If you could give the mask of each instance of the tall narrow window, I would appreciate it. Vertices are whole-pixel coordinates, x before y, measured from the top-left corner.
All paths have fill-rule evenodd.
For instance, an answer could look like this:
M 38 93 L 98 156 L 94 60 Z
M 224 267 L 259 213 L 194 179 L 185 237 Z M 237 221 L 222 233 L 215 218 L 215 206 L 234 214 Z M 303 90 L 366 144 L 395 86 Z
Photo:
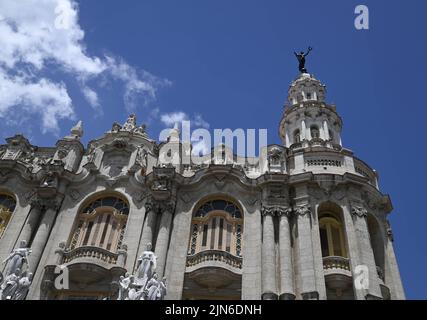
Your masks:
M 219 229 L 218 246 L 218 250 L 222 250 L 223 234 L 223 227 L 224 221 L 221 217 L 220 222 Z
M 199 206 L 195 211 L 192 223 L 188 252 L 190 256 L 206 250 L 214 250 L 225 251 L 237 257 L 241 256 L 242 245 L 243 221 L 241 209 L 233 203 L 229 201 L 220 199 L 216 200 L 208 201 Z M 201 237 L 201 241 L 190 241 L 197 237 Z
M 211 250 L 214 249 L 215 245 L 215 241 L 216 225 L 216 218 L 213 218 L 212 221 L 211 227 L 211 231 L 210 248 Z
M 15 209 L 16 203 L 15 199 L 8 195 L 2 194 L 0 194 L 0 238 L 1 238 L 6 228 Z
M 294 132 L 294 143 L 298 143 L 301 142 L 301 136 L 299 128 L 298 130 L 297 128 Z
M 320 138 L 320 132 L 318 127 L 314 125 L 310 127 L 311 137 L 312 139 L 316 139 Z
M 346 257 L 346 250 L 344 234 L 343 230 L 342 225 L 339 220 L 330 214 L 322 214 L 322 215 L 319 221 L 320 227 L 319 226 L 321 244 L 322 252 L 322 257 L 331 256 L 335 256 Z
M 120 246 L 123 238 L 129 211 L 128 204 L 122 199 L 115 197 L 104 197 L 96 200 L 87 205 L 78 216 L 73 232 L 70 237 L 68 248 L 73 249 L 83 246 L 91 246 L 103 248 L 109 251 L 116 252 Z

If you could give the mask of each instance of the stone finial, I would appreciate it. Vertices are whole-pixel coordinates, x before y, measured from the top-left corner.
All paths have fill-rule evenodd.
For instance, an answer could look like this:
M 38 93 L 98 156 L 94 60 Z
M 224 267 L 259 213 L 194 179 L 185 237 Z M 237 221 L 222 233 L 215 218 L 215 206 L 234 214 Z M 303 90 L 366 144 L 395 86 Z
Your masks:
M 126 131 L 133 131 L 135 129 L 136 125 L 136 118 L 135 114 L 131 114 L 123 125 L 122 129 Z
M 83 135 L 84 132 L 83 131 L 82 121 L 80 119 L 75 126 L 70 130 L 71 134 L 70 138 L 71 137 L 75 139 L 80 139 Z

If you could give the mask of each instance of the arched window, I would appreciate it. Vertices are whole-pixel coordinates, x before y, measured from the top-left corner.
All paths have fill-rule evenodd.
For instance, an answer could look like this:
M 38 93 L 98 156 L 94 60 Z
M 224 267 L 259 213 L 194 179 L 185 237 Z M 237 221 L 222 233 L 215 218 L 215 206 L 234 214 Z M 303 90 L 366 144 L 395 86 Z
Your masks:
M 235 256 L 240 257 L 242 253 L 242 244 L 243 222 L 241 209 L 232 202 L 225 200 L 212 200 L 204 203 L 196 209 L 192 222 L 191 233 L 188 252 L 189 256 L 205 250 L 216 250 L 225 251 Z
M 294 132 L 294 136 L 293 134 L 294 139 L 293 143 L 297 143 L 301 142 L 301 136 L 299 128 L 298 130 L 297 128 Z
M 310 127 L 311 138 L 313 139 L 318 138 L 320 138 L 320 132 L 318 127 L 314 125 Z
M 320 235 L 322 253 L 322 257 L 335 256 L 343 257 L 347 258 L 347 249 L 343 223 L 342 222 L 342 212 L 341 208 L 337 205 L 331 202 L 326 202 L 319 205 L 318 211 Z
M 116 252 L 121 245 L 125 229 L 129 211 L 129 206 L 123 199 L 111 196 L 96 199 L 88 205 L 79 213 L 69 244 L 69 249 L 85 246 L 94 246 L 103 248 L 112 252 Z
M 4 194 L 0 194 L 0 238 L 1 238 L 6 228 L 15 209 L 16 203 L 15 199 L 8 195 Z
M 323 215 L 320 220 L 320 224 L 319 225 L 320 229 L 320 233 L 322 252 L 322 257 L 333 256 L 337 256 L 346 257 L 347 255 L 345 247 L 345 240 L 341 223 L 334 217 L 330 215 Z

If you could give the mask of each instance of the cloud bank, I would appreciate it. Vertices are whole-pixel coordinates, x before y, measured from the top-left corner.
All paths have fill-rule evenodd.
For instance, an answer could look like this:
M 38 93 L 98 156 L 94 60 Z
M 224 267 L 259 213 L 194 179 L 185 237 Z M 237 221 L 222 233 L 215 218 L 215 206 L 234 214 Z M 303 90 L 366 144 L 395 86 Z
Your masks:
M 123 83 L 123 101 L 127 111 L 134 111 L 139 103 L 146 104 L 156 99 L 156 94 L 159 88 L 170 84 L 169 80 L 161 79 L 145 71 L 138 70 L 119 57 L 107 56 L 98 57 L 88 54 L 84 41 L 84 32 L 78 23 L 78 4 L 73 0 L 21 0 L 17 1 L 0 1 L 0 118 L 14 117 L 18 112 L 41 117 L 41 132 L 59 133 L 59 119 L 74 119 L 77 113 L 65 81 L 47 76 L 51 70 L 58 70 L 68 78 L 74 79 L 80 84 L 81 92 L 90 106 L 96 110 L 101 110 L 101 98 L 97 91 L 90 86 L 90 81 L 106 78 Z

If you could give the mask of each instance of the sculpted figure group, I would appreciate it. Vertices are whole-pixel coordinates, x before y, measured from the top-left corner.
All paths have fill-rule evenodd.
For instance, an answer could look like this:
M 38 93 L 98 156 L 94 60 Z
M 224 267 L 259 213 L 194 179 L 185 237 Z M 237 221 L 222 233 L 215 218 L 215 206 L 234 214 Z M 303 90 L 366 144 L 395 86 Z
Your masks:
M 7 264 L 3 275 L 0 271 L 0 300 L 24 300 L 27 294 L 32 281 L 33 274 L 27 271 L 28 267 L 28 257 L 31 253 L 31 249 L 27 248 L 26 241 L 21 241 L 19 248 L 13 250 L 8 257 L 4 260 L 2 264 Z
M 159 280 L 155 271 L 156 267 L 156 257 L 151 249 L 152 249 L 151 243 L 149 243 L 142 255 L 138 260 L 138 266 L 136 271 L 136 275 L 131 275 L 127 272 L 125 276 L 120 276 L 119 287 L 119 291 L 117 300 L 163 300 L 166 294 L 166 279 Z

